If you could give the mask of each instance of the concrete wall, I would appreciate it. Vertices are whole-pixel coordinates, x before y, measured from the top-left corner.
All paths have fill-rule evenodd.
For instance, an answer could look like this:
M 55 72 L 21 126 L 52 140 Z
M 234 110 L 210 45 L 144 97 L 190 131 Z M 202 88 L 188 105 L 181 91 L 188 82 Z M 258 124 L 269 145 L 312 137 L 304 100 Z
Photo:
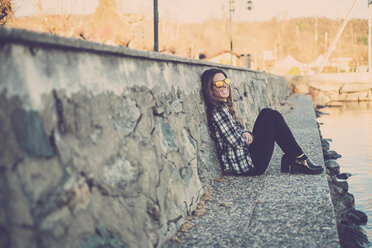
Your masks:
M 107 245 L 114 247 L 158 247 L 176 232 L 188 214 L 192 213 L 206 188 L 220 173 L 214 145 L 208 133 L 203 101 L 200 91 L 200 76 L 203 71 L 213 66 L 223 68 L 231 78 L 240 113 L 250 129 L 260 109 L 269 106 L 276 107 L 289 95 L 289 88 L 283 78 L 239 68 L 148 52 L 138 51 L 48 35 L 0 28 L 0 150 L 0 247 L 95 247 Z
M 300 93 L 311 94 L 315 105 L 332 105 L 332 102 L 349 101 L 368 101 L 372 100 L 372 73 L 364 72 L 366 73 L 330 73 L 310 75 L 294 76 L 286 76 L 292 88 L 293 92 Z

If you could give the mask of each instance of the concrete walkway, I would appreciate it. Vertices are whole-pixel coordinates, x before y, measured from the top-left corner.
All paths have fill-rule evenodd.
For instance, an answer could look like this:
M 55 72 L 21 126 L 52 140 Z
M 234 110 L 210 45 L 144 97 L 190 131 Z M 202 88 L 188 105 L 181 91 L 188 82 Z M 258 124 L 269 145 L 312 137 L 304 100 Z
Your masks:
M 162 247 L 308 247 L 339 247 L 337 228 L 325 172 L 320 175 L 295 175 L 280 173 L 280 161 L 283 153 L 277 145 L 270 165 L 265 175 L 252 177 L 224 177 L 213 185 L 212 195 L 205 205 L 206 214 L 191 219 L 188 224 L 193 227 L 180 236 L 181 242 L 170 241 Z M 293 104 L 294 109 L 284 114 L 285 118 L 294 134 L 298 142 L 307 155 L 316 163 L 324 165 L 319 134 L 315 119 L 315 115 L 310 96 L 294 95 L 289 98 L 289 102 Z

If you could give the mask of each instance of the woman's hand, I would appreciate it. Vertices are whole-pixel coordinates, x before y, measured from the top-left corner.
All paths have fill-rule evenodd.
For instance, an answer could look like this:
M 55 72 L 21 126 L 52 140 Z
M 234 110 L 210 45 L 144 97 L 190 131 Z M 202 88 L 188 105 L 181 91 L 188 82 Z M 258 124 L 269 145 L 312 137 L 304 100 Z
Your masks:
M 248 132 L 244 132 L 242 135 L 245 140 L 246 144 L 249 145 L 253 142 L 253 136 Z

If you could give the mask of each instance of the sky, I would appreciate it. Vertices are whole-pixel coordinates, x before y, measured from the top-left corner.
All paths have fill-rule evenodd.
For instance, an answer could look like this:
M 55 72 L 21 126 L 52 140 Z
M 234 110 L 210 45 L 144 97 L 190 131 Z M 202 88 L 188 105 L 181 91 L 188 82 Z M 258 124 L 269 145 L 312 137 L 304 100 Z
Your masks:
M 252 0 L 253 4 L 253 8 L 250 12 L 246 8 L 246 4 L 247 0 L 234 0 L 234 11 L 233 20 L 251 22 L 268 20 L 274 18 L 281 19 L 295 17 L 327 17 L 333 19 L 341 19 L 345 18 L 355 0 Z M 217 18 L 227 18 L 229 14 L 229 0 L 158 0 L 160 18 L 166 18 L 178 22 L 193 22 L 200 23 L 212 17 Z M 88 14 L 93 13 L 98 4 L 98 0 L 40 0 L 42 4 L 43 12 L 47 14 Z M 115 0 L 120 11 L 128 13 L 141 13 L 153 15 L 153 0 Z M 35 3 L 39 0 L 13 0 L 15 4 L 16 16 L 32 15 L 38 13 Z M 357 4 L 353 11 L 352 18 L 359 18 L 368 19 L 368 0 L 357 0 Z

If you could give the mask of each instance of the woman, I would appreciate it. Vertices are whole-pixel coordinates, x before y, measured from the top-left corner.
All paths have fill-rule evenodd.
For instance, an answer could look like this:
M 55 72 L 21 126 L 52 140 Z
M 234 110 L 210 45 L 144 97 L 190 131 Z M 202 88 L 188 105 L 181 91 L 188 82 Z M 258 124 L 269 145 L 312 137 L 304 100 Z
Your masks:
M 308 157 L 304 154 L 282 116 L 278 111 L 267 108 L 261 110 L 254 124 L 252 132 L 245 129 L 243 121 L 238 117 L 233 100 L 230 81 L 225 73 L 219 69 L 209 69 L 204 72 L 201 77 L 203 94 L 205 99 L 208 124 L 212 137 L 216 143 L 223 174 L 248 175 L 259 175 L 264 173 L 268 166 L 273 152 L 274 142 L 277 143 L 284 153 L 281 164 L 281 171 L 294 173 L 317 174 L 322 173 L 323 169 L 321 166 L 313 164 Z

